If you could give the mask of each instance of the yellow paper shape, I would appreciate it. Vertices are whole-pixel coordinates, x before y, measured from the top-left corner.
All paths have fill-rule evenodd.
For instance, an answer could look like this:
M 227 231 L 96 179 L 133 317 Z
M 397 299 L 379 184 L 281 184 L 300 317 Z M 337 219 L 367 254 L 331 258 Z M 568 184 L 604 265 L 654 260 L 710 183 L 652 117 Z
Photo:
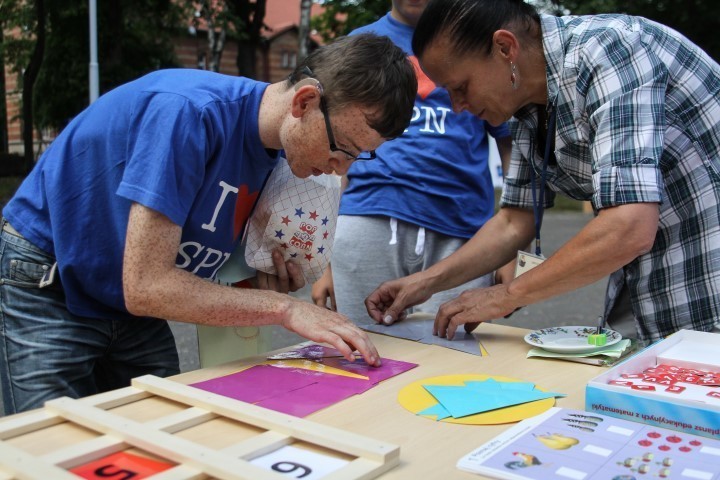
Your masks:
M 366 380 L 369 380 L 369 377 L 326 365 L 322 363 L 305 359 L 285 359 L 283 360 L 276 360 L 263 362 L 266 364 L 282 368 L 298 368 L 331 374 Z
M 398 394 L 398 400 L 401 405 L 414 414 L 436 405 L 438 401 L 422 386 L 429 384 L 435 385 L 464 386 L 466 381 L 482 381 L 490 379 L 500 382 L 523 382 L 525 381 L 508 377 L 473 374 L 455 374 L 424 379 L 412 383 L 402 388 Z M 479 425 L 490 425 L 514 422 L 535 416 L 554 406 L 555 398 L 549 398 L 530 402 L 459 418 L 449 417 L 438 421 L 458 424 Z M 536 386 L 538 390 L 544 391 L 546 390 Z M 434 417 L 425 417 L 434 421 Z

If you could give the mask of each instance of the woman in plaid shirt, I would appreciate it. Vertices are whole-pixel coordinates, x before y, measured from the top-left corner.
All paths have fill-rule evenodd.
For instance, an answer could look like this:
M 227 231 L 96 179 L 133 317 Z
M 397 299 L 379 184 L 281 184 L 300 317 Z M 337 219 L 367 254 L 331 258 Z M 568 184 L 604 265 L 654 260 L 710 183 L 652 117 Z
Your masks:
M 677 32 L 647 19 L 622 15 L 573 16 L 559 17 L 538 14 L 533 7 L 519 0 L 433 0 L 418 23 L 412 45 L 427 76 L 450 92 L 455 111 L 468 111 L 495 125 L 512 118 L 513 156 L 501 201 L 501 210 L 462 249 L 424 272 L 385 283 L 369 296 L 365 305 L 377 322 L 388 316 L 395 318 L 407 307 L 505 264 L 537 234 L 544 207 L 552 207 L 556 192 L 592 204 L 598 215 L 545 262 L 508 283 L 484 289 L 469 290 L 441 307 L 433 327 L 438 335 L 452 338 L 458 326 L 499 318 L 517 308 L 577 289 L 611 275 L 605 312 L 611 327 L 623 322 L 614 301 L 625 296 L 629 300 L 626 318 L 632 323 L 629 334 L 649 343 L 679 329 L 714 330 L 720 321 L 720 67 L 706 53 Z

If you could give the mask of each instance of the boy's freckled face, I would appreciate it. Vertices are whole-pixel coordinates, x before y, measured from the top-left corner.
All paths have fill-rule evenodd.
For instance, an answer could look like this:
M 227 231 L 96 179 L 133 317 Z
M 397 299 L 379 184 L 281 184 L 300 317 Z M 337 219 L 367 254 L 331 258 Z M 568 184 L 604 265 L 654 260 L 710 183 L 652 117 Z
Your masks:
M 293 122 L 282 134 L 282 143 L 286 153 L 289 165 L 294 175 L 303 178 L 315 175 L 336 173 L 340 175 L 345 174 L 353 161 L 345 152 L 331 152 L 324 116 L 320 110 L 316 109 Z M 376 131 L 367 125 L 366 114 L 370 111 L 354 106 L 349 106 L 330 112 L 330 122 L 337 147 L 356 155 L 362 152 L 377 149 L 385 140 Z

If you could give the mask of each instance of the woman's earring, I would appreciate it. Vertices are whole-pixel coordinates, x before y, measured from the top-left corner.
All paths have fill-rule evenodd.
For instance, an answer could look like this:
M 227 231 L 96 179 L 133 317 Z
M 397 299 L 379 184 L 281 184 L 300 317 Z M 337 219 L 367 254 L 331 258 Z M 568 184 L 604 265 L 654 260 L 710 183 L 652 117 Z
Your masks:
M 517 70 L 516 65 L 512 62 L 510 62 L 511 72 L 510 80 L 511 86 L 513 90 L 517 90 L 518 86 L 517 79 L 518 81 Z

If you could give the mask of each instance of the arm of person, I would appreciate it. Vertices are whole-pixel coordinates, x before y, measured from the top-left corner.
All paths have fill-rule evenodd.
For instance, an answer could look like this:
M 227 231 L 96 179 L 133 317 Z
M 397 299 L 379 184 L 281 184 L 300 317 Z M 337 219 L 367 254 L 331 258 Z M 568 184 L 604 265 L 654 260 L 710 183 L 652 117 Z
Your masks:
M 452 339 L 459 325 L 469 322 L 480 322 L 501 317 L 519 307 L 538 302 L 579 288 L 599 280 L 627 264 L 640 255 L 647 252 L 653 245 L 657 231 L 659 218 L 659 206 L 655 203 L 638 203 L 618 206 L 604 209 L 551 257 L 540 265 L 518 277 L 509 283 L 483 289 L 468 290 L 455 299 L 442 305 L 436 317 L 433 333 Z
M 327 343 L 339 350 L 349 361 L 354 360 L 353 351 L 357 349 L 369 365 L 380 365 L 380 358 L 368 335 L 342 315 L 275 291 L 233 288 L 209 282 L 175 266 L 182 230 L 167 217 L 155 211 L 134 202 L 130 210 L 123 264 L 123 288 L 126 307 L 134 315 L 170 319 L 190 323 L 218 326 L 245 326 L 277 324 L 313 341 Z M 281 278 L 280 283 L 289 281 Z
M 454 253 L 424 271 L 383 283 L 366 298 L 365 304 L 369 314 L 376 322 L 391 323 L 399 318 L 402 312 L 407 308 L 424 302 L 435 293 L 455 287 L 475 278 L 489 273 L 507 263 L 516 255 L 518 249 L 528 245 L 534 234 L 534 223 L 532 211 L 518 208 L 503 208 L 480 229 L 473 237 Z
M 322 276 L 314 283 L 310 292 L 310 297 L 315 305 L 321 307 L 330 308 L 330 310 L 337 311 L 337 303 L 335 300 L 335 289 L 332 276 L 332 268 L 330 263 L 324 271 Z M 348 178 L 347 174 L 340 176 L 340 194 L 346 190 L 350 181 Z M 330 301 L 330 307 L 327 306 L 329 299 Z
M 334 289 L 334 285 L 332 273 L 331 264 L 328 264 L 327 268 L 323 273 L 322 277 L 313 284 L 311 291 L 311 297 L 315 305 L 327 308 L 329 308 L 334 311 L 337 311 L 337 306 Z M 341 194 L 346 190 L 349 184 L 349 180 L 347 174 L 341 176 Z M 330 301 L 330 307 L 327 306 L 329 299 Z
M 496 138 L 496 143 L 501 161 L 503 176 L 507 176 L 511 157 L 512 147 L 512 136 L 507 136 L 497 139 Z
M 321 278 L 314 283 L 311 290 L 311 297 L 315 305 L 322 307 L 329 308 L 334 311 L 337 311 L 331 265 L 329 263 Z M 330 301 L 330 307 L 327 306 L 329 299 Z

